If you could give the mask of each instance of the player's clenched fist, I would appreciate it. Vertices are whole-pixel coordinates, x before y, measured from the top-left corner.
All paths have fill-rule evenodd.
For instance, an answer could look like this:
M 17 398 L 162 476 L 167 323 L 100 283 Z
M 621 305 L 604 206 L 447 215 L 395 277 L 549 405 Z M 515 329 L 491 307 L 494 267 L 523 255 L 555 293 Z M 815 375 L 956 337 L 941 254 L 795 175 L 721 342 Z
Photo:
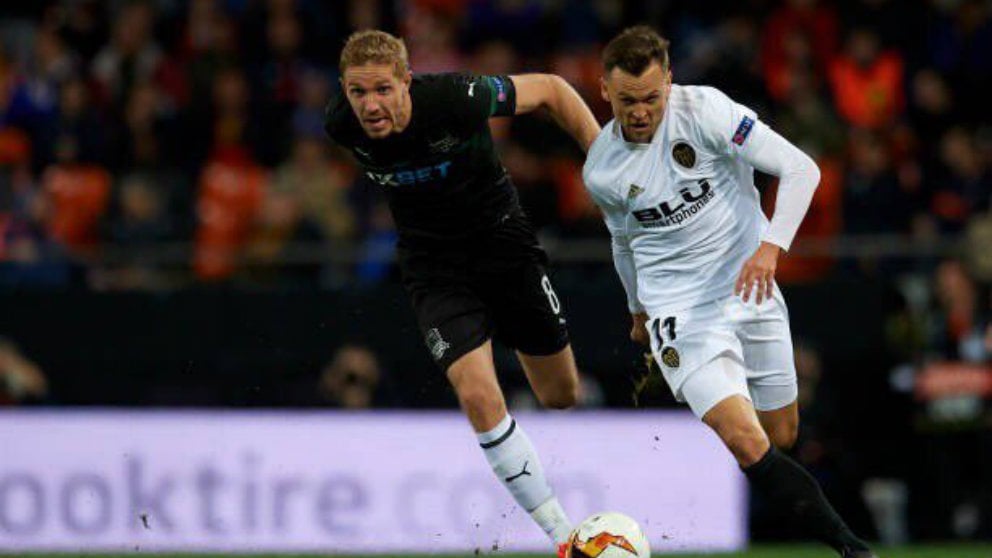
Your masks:
M 764 299 L 771 298 L 773 294 L 773 285 L 777 262 L 781 248 L 774 244 L 767 242 L 762 242 L 753 256 L 743 266 L 735 285 L 735 295 L 741 295 L 744 302 L 749 300 L 752 290 L 755 291 L 756 302 L 760 304 Z

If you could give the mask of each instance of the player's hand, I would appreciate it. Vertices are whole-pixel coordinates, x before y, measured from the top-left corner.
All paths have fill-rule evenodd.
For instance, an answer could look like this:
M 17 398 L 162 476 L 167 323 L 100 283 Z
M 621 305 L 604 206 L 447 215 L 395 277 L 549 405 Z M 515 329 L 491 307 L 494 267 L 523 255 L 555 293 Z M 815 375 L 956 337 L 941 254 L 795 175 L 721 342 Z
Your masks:
M 632 325 L 630 333 L 630 339 L 635 342 L 643 346 L 650 346 L 650 341 L 646 326 L 646 322 L 648 318 L 647 314 L 643 312 L 631 314 L 632 320 Z
M 765 299 L 771 298 L 773 294 L 774 277 L 781 248 L 774 244 L 767 242 L 762 242 L 756 252 L 744 265 L 735 284 L 734 295 L 741 295 L 744 302 L 748 301 L 754 289 L 756 301 L 759 305 Z

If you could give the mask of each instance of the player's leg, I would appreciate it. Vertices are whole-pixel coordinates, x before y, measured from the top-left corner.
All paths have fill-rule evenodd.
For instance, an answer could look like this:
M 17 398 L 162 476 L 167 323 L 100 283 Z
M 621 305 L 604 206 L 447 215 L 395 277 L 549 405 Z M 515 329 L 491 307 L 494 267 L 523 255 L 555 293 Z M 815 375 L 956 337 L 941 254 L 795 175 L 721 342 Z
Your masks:
M 757 411 L 758 418 L 763 429 L 767 434 L 772 444 L 780 450 L 790 450 L 795 444 L 798 436 L 799 424 L 798 403 L 794 401 L 784 407 L 765 411 L 761 410 Z
M 736 333 L 741 343 L 751 397 L 760 422 L 775 448 L 787 451 L 795 444 L 799 428 L 799 418 L 797 402 L 798 389 L 788 312 L 782 292 L 775 286 L 773 296 L 759 305 L 753 302 L 745 303 L 735 297 L 727 311 L 734 324 Z
M 454 390 L 463 411 L 475 431 L 479 433 L 490 431 L 498 425 L 508 413 L 503 394 L 499 385 L 493 362 L 491 341 L 486 340 L 482 345 L 457 358 L 447 369 L 447 376 Z
M 578 402 L 579 392 L 579 385 L 578 374 L 573 353 L 570 345 L 566 345 L 563 349 L 550 355 L 529 355 L 518 350 L 517 355 L 532 388 L 540 403 L 545 407 L 556 409 L 566 409 L 574 406 Z
M 562 305 L 543 266 L 536 262 L 527 262 L 511 275 L 494 294 L 494 319 L 498 333 L 507 345 L 515 348 L 518 359 L 539 402 L 545 407 L 556 409 L 568 409 L 577 403 L 579 395 L 579 379 L 573 351 L 570 345 Z
M 475 430 L 480 446 L 495 474 L 521 507 L 525 509 L 552 540 L 557 543 L 564 542 L 573 528 L 548 482 L 536 450 L 524 430 L 507 411 L 504 398 L 498 382 L 493 362 L 491 342 L 487 340 L 483 345 L 456 359 L 448 368 L 447 374 L 464 412 Z
M 533 357 L 522 362 L 525 369 L 536 370 L 543 376 L 537 396 L 544 402 L 558 406 L 570 406 L 574 403 L 577 380 L 569 381 L 577 376 L 570 349 L 559 302 L 543 269 L 544 255 L 531 228 L 521 214 L 504 219 L 485 248 L 486 256 L 476 263 L 477 282 L 474 287 L 485 302 L 498 338 L 508 346 Z M 563 543 L 571 532 L 572 525 L 546 480 L 535 450 L 518 423 L 508 415 L 501 424 L 488 435 L 492 442 L 482 442 L 493 467 L 520 504 L 556 543 Z
M 445 371 L 465 414 L 477 435 L 478 442 L 494 472 L 521 507 L 528 511 L 543 530 L 555 539 L 566 537 L 571 527 L 560 508 L 546 479 L 536 452 L 527 436 L 507 411 L 504 397 L 498 382 L 492 355 L 490 309 L 465 277 L 464 267 L 430 253 L 401 252 L 401 267 L 404 271 L 404 284 L 411 296 L 417 319 L 427 347 L 439 368 Z M 568 530 L 562 535 L 560 525 L 566 525 Z
M 680 395 L 703 421 L 713 429 L 734 456 L 753 487 L 762 493 L 780 510 L 784 510 L 795 526 L 807 535 L 833 547 L 841 556 L 855 558 L 869 558 L 873 556 L 865 543 L 854 535 L 828 502 L 816 482 L 801 466 L 772 445 L 747 395 L 744 365 L 734 357 L 725 354 L 719 356 L 700 369 L 689 375 L 680 388 Z

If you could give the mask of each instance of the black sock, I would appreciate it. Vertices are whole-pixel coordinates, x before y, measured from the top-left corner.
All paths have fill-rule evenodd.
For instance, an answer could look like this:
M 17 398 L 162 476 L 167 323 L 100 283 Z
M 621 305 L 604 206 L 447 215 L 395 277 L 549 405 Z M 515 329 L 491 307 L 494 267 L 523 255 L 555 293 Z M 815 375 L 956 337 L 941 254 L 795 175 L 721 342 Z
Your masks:
M 868 550 L 866 543 L 855 536 L 829 503 L 814 478 L 792 459 L 776 450 L 773 446 L 760 460 L 752 465 L 742 469 L 753 486 L 773 502 L 775 506 L 792 518 L 797 528 L 802 529 L 805 534 L 826 543 L 842 554 L 845 550 Z

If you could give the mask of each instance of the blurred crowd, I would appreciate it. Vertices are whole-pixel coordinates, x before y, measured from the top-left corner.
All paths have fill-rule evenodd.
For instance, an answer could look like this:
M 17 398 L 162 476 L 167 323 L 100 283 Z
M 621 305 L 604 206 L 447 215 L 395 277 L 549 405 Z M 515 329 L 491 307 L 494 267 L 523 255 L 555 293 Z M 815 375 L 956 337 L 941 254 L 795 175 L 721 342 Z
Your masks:
M 647 22 L 671 38 L 674 75 L 678 83 L 714 85 L 741 101 L 818 160 L 824 178 L 800 237 L 830 239 L 845 235 L 893 235 L 906 241 L 957 238 L 988 212 L 992 187 L 992 119 L 983 104 L 992 92 L 992 7 L 987 0 L 862 0 L 840 3 L 812 0 L 709 2 L 570 0 L 349 0 L 53 0 L 5 4 L 0 25 L 0 287 L 82 286 L 94 289 L 161 289 L 200 283 L 235 282 L 267 286 L 332 286 L 352 281 L 375 282 L 389 276 L 394 232 L 380 194 L 357 171 L 350 157 L 327 143 L 322 130 L 323 106 L 338 87 L 336 61 L 345 37 L 357 28 L 379 27 L 405 37 L 414 71 L 556 72 L 571 82 L 605 123 L 609 110 L 599 97 L 599 47 L 626 24 Z M 599 218 L 584 193 L 580 178 L 581 154 L 547 119 L 532 117 L 492 122 L 501 153 L 520 191 L 523 204 L 544 235 L 562 238 L 602 235 Z M 782 280 L 811 280 L 832 272 L 835 261 L 819 257 L 785 262 Z M 760 181 L 769 204 L 774 200 L 774 180 Z

